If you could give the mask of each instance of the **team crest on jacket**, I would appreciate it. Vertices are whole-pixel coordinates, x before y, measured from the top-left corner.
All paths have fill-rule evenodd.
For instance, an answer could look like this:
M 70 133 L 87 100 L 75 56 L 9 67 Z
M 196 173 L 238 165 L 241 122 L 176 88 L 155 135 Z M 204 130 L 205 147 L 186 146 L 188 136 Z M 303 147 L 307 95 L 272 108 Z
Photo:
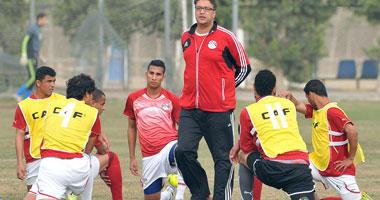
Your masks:
M 162 105 L 162 109 L 166 111 L 170 109 L 169 105 L 167 104 L 169 103 L 163 103 Z
M 209 49 L 215 49 L 217 46 L 217 42 L 213 40 L 211 40 L 208 44 Z

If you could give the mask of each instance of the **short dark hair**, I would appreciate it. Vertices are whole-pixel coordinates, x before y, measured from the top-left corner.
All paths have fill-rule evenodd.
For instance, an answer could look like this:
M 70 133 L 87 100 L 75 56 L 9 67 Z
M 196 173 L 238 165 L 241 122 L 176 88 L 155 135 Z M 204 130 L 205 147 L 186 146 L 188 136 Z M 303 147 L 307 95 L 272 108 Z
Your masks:
M 165 74 L 166 69 L 165 64 L 162 60 L 153 60 L 148 64 L 147 71 L 149 71 L 150 67 L 150 66 L 154 65 L 152 66 L 158 66 L 163 68 L 163 73 Z
M 47 15 L 44 13 L 39 13 L 36 18 L 37 21 L 40 19 L 45 17 Z
M 213 9 L 215 9 L 216 11 L 217 5 L 216 0 L 209 0 L 209 2 L 213 5 Z M 198 0 L 194 0 L 194 6 L 196 6 L 196 4 L 200 1 Z
M 323 96 L 328 97 L 326 89 L 324 85 L 321 81 L 317 79 L 312 79 L 314 80 L 311 80 L 306 84 L 304 88 L 304 92 L 308 95 L 312 92 L 320 96 Z
M 265 70 L 267 69 L 259 71 L 255 78 L 255 86 L 257 94 L 261 96 L 265 96 L 272 95 L 272 92 L 276 84 L 276 78 L 274 74 L 269 70 Z
M 82 100 L 86 93 L 92 94 L 96 88 L 95 85 L 95 81 L 89 76 L 82 73 L 78 75 L 73 77 L 67 81 L 66 85 L 67 85 L 66 93 L 66 97 L 69 98 L 74 98 L 78 100 Z
M 92 99 L 96 101 L 97 101 L 103 96 L 105 96 L 105 94 L 102 90 L 98 89 L 94 89 L 96 90 L 93 92 L 93 98 Z
M 55 70 L 47 66 L 43 66 L 39 67 L 36 71 L 35 80 L 37 80 L 42 81 L 46 76 L 47 75 L 52 76 L 50 77 L 55 77 L 56 75 L 56 74 Z

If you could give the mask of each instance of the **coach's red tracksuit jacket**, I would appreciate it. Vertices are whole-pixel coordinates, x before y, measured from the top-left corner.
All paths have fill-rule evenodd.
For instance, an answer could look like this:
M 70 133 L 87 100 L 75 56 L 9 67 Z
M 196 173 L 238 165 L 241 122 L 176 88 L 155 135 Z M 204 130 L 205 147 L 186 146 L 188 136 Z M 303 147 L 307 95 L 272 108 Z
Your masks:
M 251 68 L 245 52 L 241 44 L 237 39 L 234 33 L 218 25 L 215 21 L 212 29 L 204 39 L 200 46 L 198 46 L 194 36 L 197 24 L 195 24 L 187 31 L 182 36 L 182 43 L 184 58 L 186 65 L 184 75 L 184 87 L 180 99 L 180 106 L 185 109 L 200 109 L 204 111 L 219 112 L 224 112 L 235 108 L 236 103 L 235 94 L 235 89 L 247 76 L 251 70 Z

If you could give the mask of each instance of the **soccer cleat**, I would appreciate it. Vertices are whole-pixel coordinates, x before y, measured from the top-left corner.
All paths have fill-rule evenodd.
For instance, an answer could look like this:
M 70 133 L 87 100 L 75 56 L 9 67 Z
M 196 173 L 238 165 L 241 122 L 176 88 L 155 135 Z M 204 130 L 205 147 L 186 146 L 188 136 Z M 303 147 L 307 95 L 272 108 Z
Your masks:
M 360 193 L 361 195 L 361 199 L 364 200 L 373 200 L 366 192 L 362 192 Z
M 174 200 L 174 194 L 175 188 L 173 186 L 169 185 L 165 190 L 161 192 L 161 196 L 160 199 L 163 200 Z
M 78 196 L 74 194 L 69 195 L 67 196 L 67 200 L 78 200 Z
M 171 185 L 170 185 L 164 190 L 168 193 L 170 193 L 170 197 L 169 200 L 174 200 L 174 195 L 175 187 Z

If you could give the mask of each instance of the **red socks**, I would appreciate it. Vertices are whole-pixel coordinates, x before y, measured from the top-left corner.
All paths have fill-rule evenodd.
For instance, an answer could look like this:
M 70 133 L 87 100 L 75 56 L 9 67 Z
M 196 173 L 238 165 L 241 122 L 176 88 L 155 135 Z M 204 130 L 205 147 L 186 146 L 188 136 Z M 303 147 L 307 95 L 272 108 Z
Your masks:
M 111 182 L 111 186 L 110 187 L 112 195 L 112 199 L 115 200 L 123 200 L 122 193 L 122 176 L 121 172 L 120 163 L 117 155 L 113 152 L 108 152 L 109 157 L 109 161 L 108 166 L 106 172 L 106 176 L 108 176 Z
M 255 175 L 254 177 L 253 192 L 253 200 L 259 200 L 261 199 L 262 183 Z
M 324 198 L 319 200 L 342 200 L 342 198 L 340 197 L 328 197 Z

